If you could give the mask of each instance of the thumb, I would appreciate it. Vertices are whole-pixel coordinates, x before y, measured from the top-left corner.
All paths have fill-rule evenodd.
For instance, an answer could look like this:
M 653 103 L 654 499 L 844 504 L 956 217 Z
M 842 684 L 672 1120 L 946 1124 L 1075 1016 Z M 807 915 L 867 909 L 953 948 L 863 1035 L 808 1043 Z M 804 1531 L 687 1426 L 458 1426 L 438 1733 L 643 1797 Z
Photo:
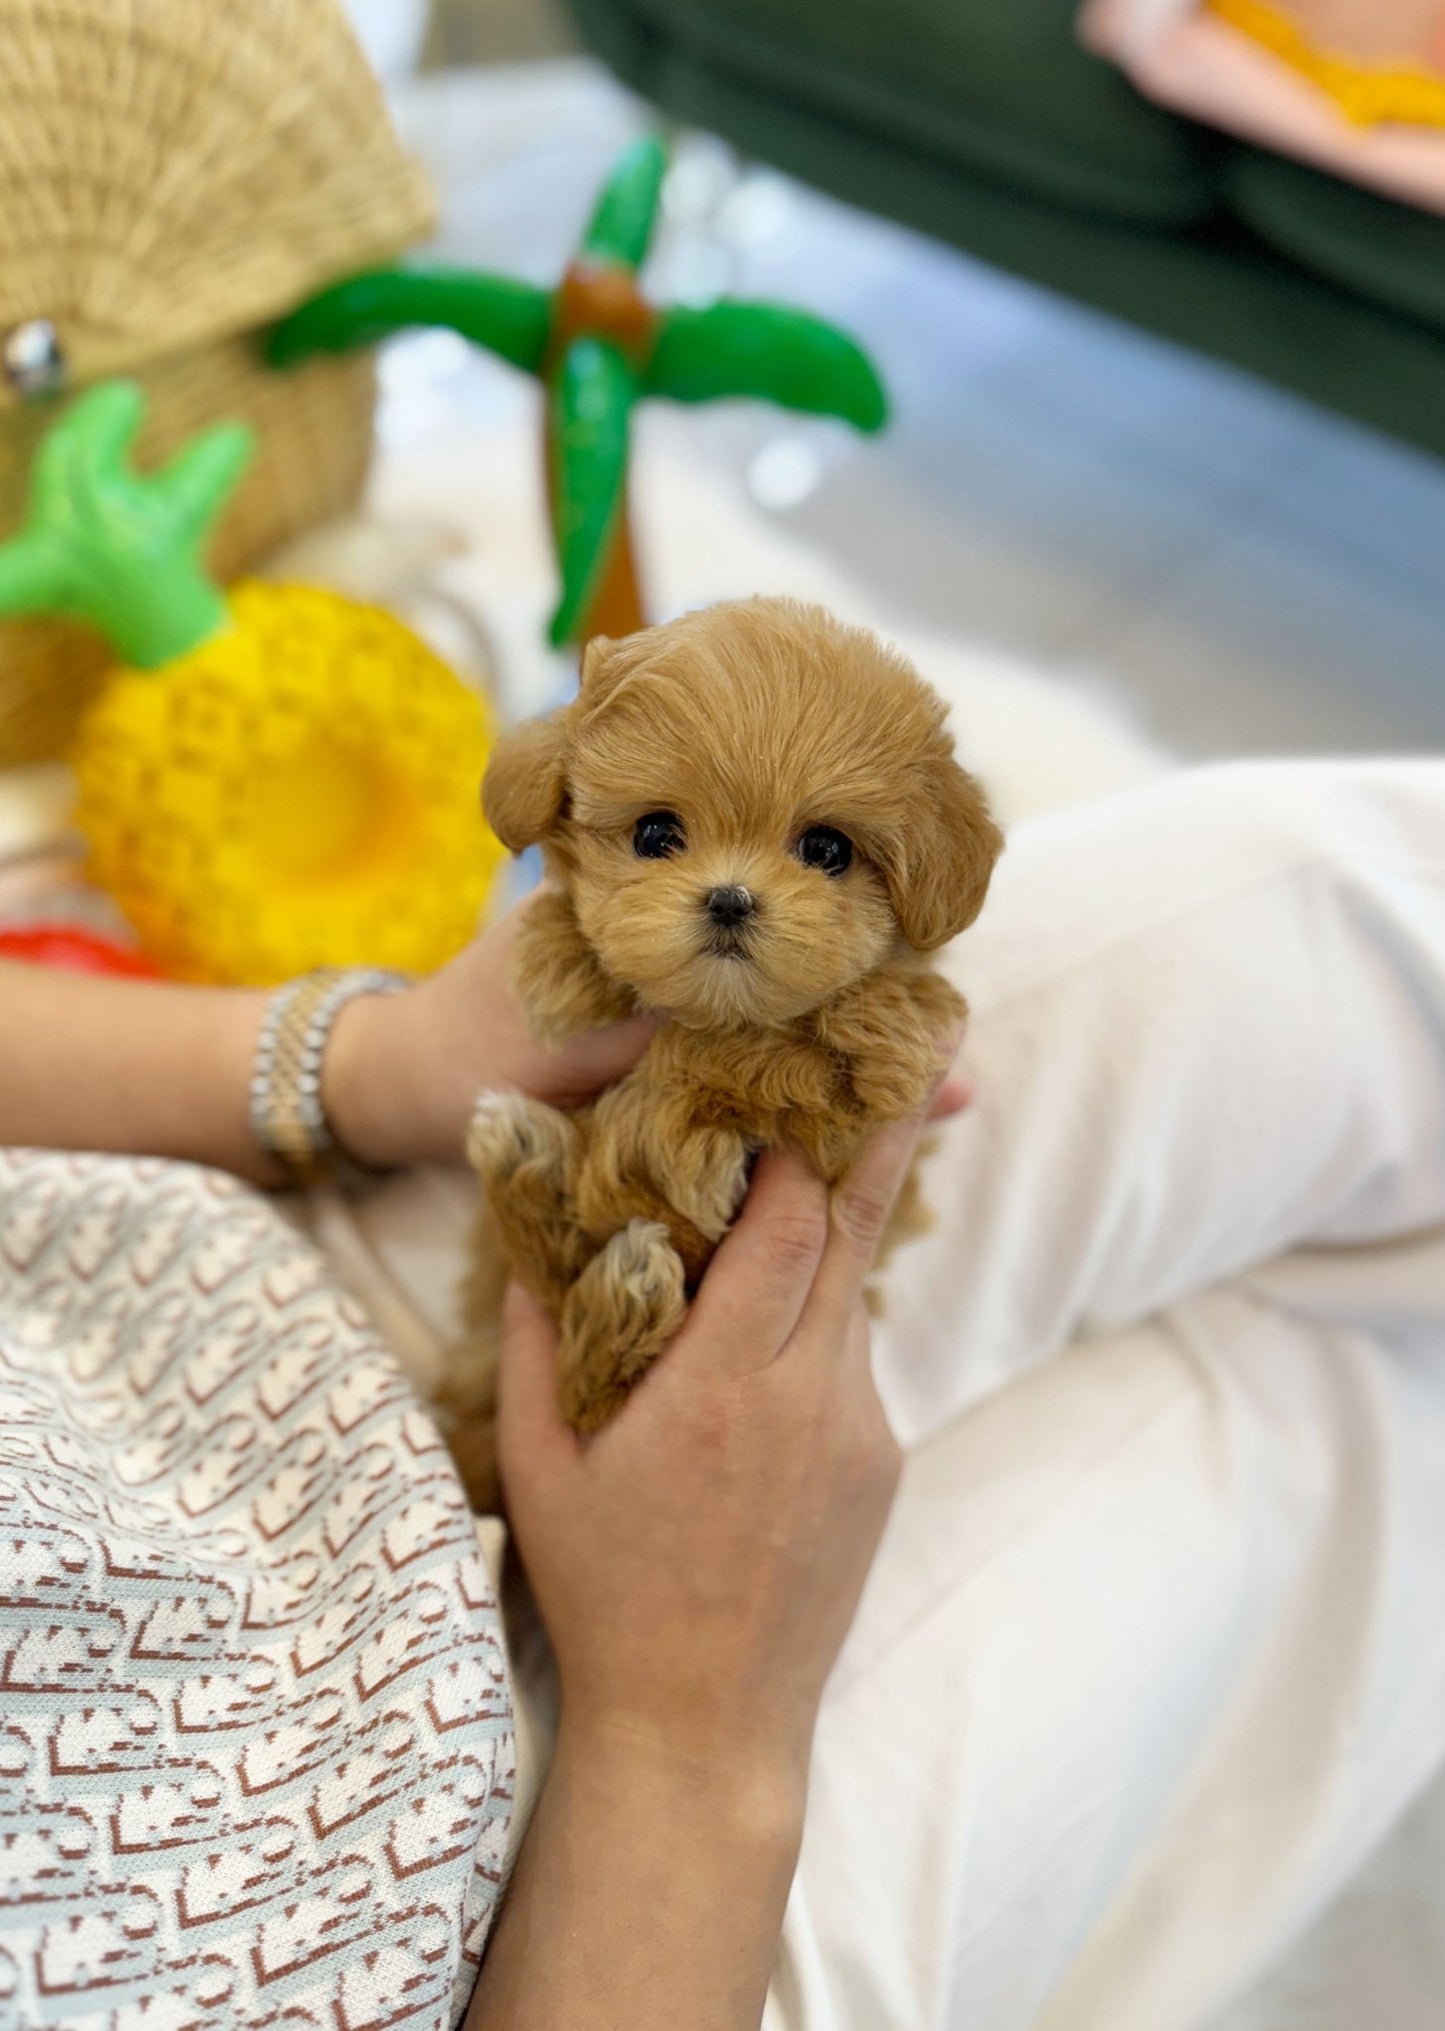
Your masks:
M 568 1085 L 584 1092 L 594 1092 L 620 1078 L 630 1071 L 647 1048 L 658 1028 L 657 1019 L 645 1016 L 634 1016 L 578 1036 L 563 1047 L 563 1054 L 568 1062 Z
M 929 1121 L 939 1121 L 965 1110 L 974 1103 L 975 1091 L 972 1079 L 955 1063 L 945 1076 L 942 1084 L 935 1092 L 927 1117 Z
M 516 1281 L 508 1285 L 502 1312 L 499 1372 L 498 1445 L 504 1479 L 527 1478 L 551 1464 L 564 1464 L 579 1457 L 579 1441 L 563 1417 L 560 1405 L 557 1371 L 558 1330 L 540 1302 Z

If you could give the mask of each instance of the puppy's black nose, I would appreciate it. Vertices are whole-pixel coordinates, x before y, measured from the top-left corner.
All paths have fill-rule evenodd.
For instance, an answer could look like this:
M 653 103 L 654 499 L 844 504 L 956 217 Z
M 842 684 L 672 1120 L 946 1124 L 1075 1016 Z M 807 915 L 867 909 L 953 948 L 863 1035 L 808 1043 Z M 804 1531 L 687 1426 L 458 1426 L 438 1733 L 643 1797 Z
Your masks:
M 706 897 L 706 909 L 713 923 L 722 928 L 734 928 L 744 923 L 755 911 L 754 899 L 747 888 L 739 886 L 720 886 L 711 890 Z

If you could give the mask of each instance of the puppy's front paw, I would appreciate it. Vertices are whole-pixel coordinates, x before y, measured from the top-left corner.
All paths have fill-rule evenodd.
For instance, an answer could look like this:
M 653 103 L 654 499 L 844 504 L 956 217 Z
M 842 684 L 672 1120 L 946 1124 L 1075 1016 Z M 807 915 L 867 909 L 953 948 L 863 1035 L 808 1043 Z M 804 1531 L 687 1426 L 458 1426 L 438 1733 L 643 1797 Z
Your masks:
M 474 1107 L 467 1138 L 467 1158 L 488 1187 L 507 1186 L 524 1165 L 535 1165 L 562 1184 L 575 1130 L 572 1123 L 557 1110 L 516 1092 L 489 1091 L 481 1093 Z
M 749 1148 L 743 1137 L 728 1129 L 696 1130 L 661 1153 L 662 1160 L 657 1165 L 658 1180 L 671 1205 L 711 1243 L 720 1240 L 736 1216 L 747 1190 Z
M 662 1224 L 635 1219 L 610 1239 L 569 1290 L 561 1318 L 561 1401 L 565 1417 L 579 1431 L 595 1431 L 619 1410 L 629 1391 L 679 1329 L 686 1315 L 684 1267 Z
M 515 1093 L 486 1093 L 476 1105 L 468 1138 L 468 1155 L 483 1182 L 506 1260 L 512 1272 L 555 1313 L 592 1248 L 578 1227 L 570 1196 L 570 1180 L 579 1141 L 576 1122 L 553 1108 Z

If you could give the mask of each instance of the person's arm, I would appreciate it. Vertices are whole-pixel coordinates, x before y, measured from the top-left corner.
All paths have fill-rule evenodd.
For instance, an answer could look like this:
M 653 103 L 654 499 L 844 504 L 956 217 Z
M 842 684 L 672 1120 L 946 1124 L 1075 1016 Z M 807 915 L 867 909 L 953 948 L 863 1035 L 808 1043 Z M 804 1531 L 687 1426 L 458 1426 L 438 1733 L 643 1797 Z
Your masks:
M 892 1499 L 900 1463 L 873 1386 L 862 1285 L 913 1143 L 913 1127 L 885 1130 L 833 1201 L 794 1157 L 764 1158 L 740 1220 L 718 1250 L 682 1332 L 605 1430 L 583 1442 L 561 1421 L 555 1386 L 556 1332 L 538 1305 L 513 1290 L 505 1316 L 500 1409 L 500 1458 L 516 1540 L 557 1657 L 563 1701 L 557 1750 L 487 1951 L 464 2031 L 677 2031 L 757 2031 L 801 1835 L 812 1732 L 824 1683 L 849 1624 Z
M 254 1142 L 247 1121 L 248 1084 L 268 991 L 188 987 L 74 974 L 0 960 L 0 1144 L 158 1155 L 217 1165 L 267 1185 L 285 1182 Z M 323 1065 L 322 1100 L 333 1132 L 348 1155 L 378 1169 L 425 1161 L 460 1162 L 475 1096 L 487 1086 L 510 1087 L 563 1106 L 585 1099 L 632 1067 L 654 1027 L 640 1018 L 589 1033 L 553 1050 L 534 1040 L 509 981 L 510 957 L 525 902 L 476 940 L 448 966 L 399 995 L 361 997 L 345 1005 L 335 1020 Z M 943 1107 L 962 1104 L 965 1092 L 955 1073 Z
M 253 1139 L 247 1121 L 247 1092 L 267 991 L 199 988 L 70 974 L 14 962 L 0 962 L 0 1143 L 162 1155 L 221 1166 L 268 1185 L 282 1181 Z M 427 1160 L 460 1161 L 471 1106 L 484 1085 L 510 1085 L 558 1103 L 582 1098 L 629 1068 L 644 1047 L 651 1028 L 638 1020 L 581 1038 L 561 1051 L 544 1051 L 530 1036 L 506 976 L 519 913 L 511 913 L 436 975 L 397 996 L 355 999 L 337 1015 L 323 1069 L 323 1101 L 335 1135 L 356 1160 L 380 1166 Z
M 247 1125 L 247 1087 L 265 994 L 248 991 L 220 991 L 66 973 L 16 962 L 0 962 L 0 1143 L 107 1150 L 195 1159 L 265 1180 L 271 1175 Z
M 725 1767 L 704 1775 L 650 1758 L 630 1745 L 580 1746 L 564 1730 L 504 1902 L 464 2031 L 679 2031 L 757 2031 L 802 1832 L 794 1782 L 775 1789 L 766 1774 Z

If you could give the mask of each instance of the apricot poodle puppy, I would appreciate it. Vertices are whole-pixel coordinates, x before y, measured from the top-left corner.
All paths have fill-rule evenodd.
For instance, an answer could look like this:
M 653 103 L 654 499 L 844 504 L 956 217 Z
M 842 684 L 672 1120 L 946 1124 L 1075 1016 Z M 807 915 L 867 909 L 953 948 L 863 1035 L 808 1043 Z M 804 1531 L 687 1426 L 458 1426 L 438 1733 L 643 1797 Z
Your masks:
M 539 1037 L 554 1042 L 643 1009 L 662 1024 L 636 1068 L 589 1107 L 568 1114 L 512 1092 L 482 1095 L 468 1146 L 486 1193 L 468 1299 L 469 1342 L 455 1354 L 439 1403 L 452 1447 L 477 1507 L 496 1506 L 495 1399 L 498 1307 L 507 1272 L 521 1279 L 560 1321 L 562 1408 L 579 1431 L 602 1426 L 681 1325 L 690 1294 L 739 1207 L 756 1151 L 789 1144 L 834 1184 L 876 1128 L 921 1109 L 965 1005 L 926 958 L 976 917 L 1002 842 L 978 785 L 955 760 L 940 701 L 899 654 L 814 607 L 762 598 L 713 608 L 624 639 L 589 644 L 576 702 L 505 737 L 496 749 L 483 785 L 487 819 L 510 850 L 541 844 L 549 883 L 536 897 L 516 946 L 516 989 Z

